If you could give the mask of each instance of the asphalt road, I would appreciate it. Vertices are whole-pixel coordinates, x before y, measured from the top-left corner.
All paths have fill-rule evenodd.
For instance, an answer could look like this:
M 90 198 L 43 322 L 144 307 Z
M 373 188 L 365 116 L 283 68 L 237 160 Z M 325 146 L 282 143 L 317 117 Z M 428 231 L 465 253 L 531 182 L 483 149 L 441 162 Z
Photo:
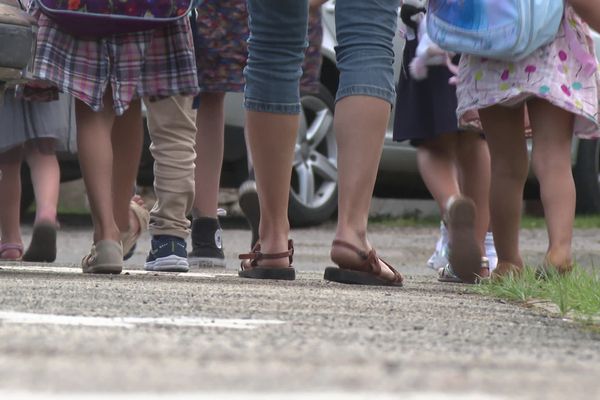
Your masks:
M 0 398 L 65 398 L 326 399 L 600 399 L 600 335 L 551 315 L 471 294 L 466 285 L 440 284 L 423 265 L 435 240 L 435 229 L 374 227 L 371 239 L 381 253 L 407 276 L 404 289 L 358 287 L 326 283 L 321 278 L 333 232 L 332 224 L 318 228 L 294 231 L 299 277 L 295 282 L 268 282 L 237 279 L 235 254 L 248 249 L 249 231 L 237 228 L 225 230 L 228 270 L 194 270 L 189 275 L 145 274 L 140 270 L 149 241 L 144 236 L 134 258 L 127 265 L 128 273 L 114 277 L 81 275 L 75 266 L 88 248 L 91 234 L 88 226 L 64 226 L 59 237 L 59 261 L 51 266 L 3 263 L 0 272 Z M 577 258 L 599 266 L 595 259 L 600 235 L 595 231 L 578 231 L 575 242 Z M 527 231 L 524 235 L 524 253 L 532 260 L 542 257 L 545 237 L 543 231 Z

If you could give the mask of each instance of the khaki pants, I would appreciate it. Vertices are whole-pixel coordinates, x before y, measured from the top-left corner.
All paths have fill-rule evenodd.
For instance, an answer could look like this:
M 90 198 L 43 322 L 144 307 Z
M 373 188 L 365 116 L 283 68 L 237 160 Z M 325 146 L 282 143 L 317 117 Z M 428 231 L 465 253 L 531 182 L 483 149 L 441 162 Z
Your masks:
M 154 167 L 154 188 L 157 199 L 156 203 L 150 212 L 150 224 L 149 229 L 151 235 L 170 235 L 185 239 L 189 234 L 190 223 L 187 217 L 193 205 L 194 195 L 194 174 L 196 123 L 196 110 L 192 109 L 193 96 L 175 96 L 153 102 L 144 99 L 147 110 L 147 116 L 149 132 L 152 143 L 150 149 L 155 160 Z

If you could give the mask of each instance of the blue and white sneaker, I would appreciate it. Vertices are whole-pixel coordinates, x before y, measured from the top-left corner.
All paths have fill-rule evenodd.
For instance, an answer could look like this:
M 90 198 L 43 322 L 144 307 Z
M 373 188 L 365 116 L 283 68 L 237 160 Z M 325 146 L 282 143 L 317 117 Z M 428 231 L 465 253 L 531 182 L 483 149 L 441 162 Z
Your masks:
M 178 237 L 166 235 L 157 235 L 152 238 L 151 243 L 151 249 L 144 265 L 144 269 L 148 271 L 173 272 L 189 272 L 189 265 L 187 257 L 186 241 Z

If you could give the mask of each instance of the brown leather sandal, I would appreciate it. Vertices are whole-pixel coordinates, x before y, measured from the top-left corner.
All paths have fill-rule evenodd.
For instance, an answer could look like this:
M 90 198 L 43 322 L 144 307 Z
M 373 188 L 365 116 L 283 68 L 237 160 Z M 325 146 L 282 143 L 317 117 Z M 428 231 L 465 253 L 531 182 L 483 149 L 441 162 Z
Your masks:
M 293 241 L 289 239 L 288 244 L 288 250 L 280 253 L 262 253 L 260 243 L 256 244 L 250 253 L 239 255 L 239 259 L 243 260 L 241 263 L 241 269 L 238 274 L 242 278 L 263 279 L 286 280 L 295 280 L 295 270 L 292 266 L 294 250 Z M 285 258 L 286 257 L 290 258 L 288 267 L 262 267 L 257 264 L 261 260 Z
M 395 286 L 400 287 L 403 283 L 403 276 L 398 272 L 388 263 L 377 256 L 375 250 L 371 249 L 368 253 L 347 242 L 340 240 L 334 240 L 331 246 L 339 246 L 354 251 L 364 262 L 358 266 L 352 266 L 338 265 L 338 267 L 327 267 L 324 274 L 324 280 L 348 284 L 385 286 Z M 379 261 L 382 261 L 394 274 L 394 279 L 390 279 L 382 275 Z

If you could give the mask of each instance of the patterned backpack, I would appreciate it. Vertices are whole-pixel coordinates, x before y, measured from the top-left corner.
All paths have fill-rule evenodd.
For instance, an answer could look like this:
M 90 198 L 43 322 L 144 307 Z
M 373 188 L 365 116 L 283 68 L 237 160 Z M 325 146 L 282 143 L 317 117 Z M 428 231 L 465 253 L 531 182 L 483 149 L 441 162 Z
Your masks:
M 65 31 L 75 36 L 95 38 L 103 36 L 149 30 L 163 27 L 186 16 L 192 8 L 193 0 L 37 0 L 41 11 L 56 22 Z
M 431 39 L 444 49 L 452 52 L 476 55 L 493 59 L 516 61 L 524 58 L 540 47 L 554 39 L 560 26 L 564 9 L 564 0 L 429 0 L 428 15 L 428 33 Z

